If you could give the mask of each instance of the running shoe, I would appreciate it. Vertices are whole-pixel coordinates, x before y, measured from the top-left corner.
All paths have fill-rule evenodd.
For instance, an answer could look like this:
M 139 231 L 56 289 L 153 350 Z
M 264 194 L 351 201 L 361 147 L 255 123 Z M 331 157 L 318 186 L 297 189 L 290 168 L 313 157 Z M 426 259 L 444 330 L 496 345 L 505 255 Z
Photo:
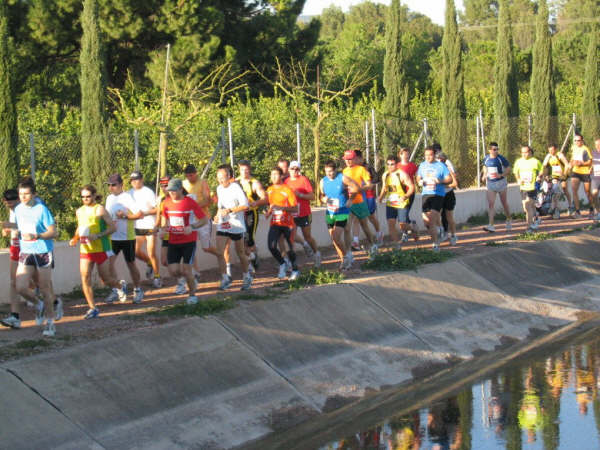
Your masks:
M 36 312 L 35 321 L 38 326 L 42 325 L 44 321 L 44 317 L 45 307 L 44 301 L 38 298 L 36 308 Z
M 440 237 L 440 242 L 443 242 L 449 239 L 449 235 L 444 229 Z
M 162 287 L 162 281 L 161 277 L 156 277 L 153 279 L 153 283 L 151 284 L 154 286 L 152 287 L 157 289 Z
M 256 269 L 252 261 L 249 261 L 248 264 L 248 271 L 253 274 L 257 273 L 256 272 Z
M 187 289 L 185 277 L 184 279 L 183 277 L 178 279 L 176 287 L 174 291 L 176 295 L 181 295 L 186 293 Z
M 383 243 L 383 241 L 384 235 L 382 231 L 380 231 L 376 233 L 376 240 L 378 245 L 382 245 Z
M 492 233 L 496 231 L 494 225 L 489 224 L 483 227 L 484 232 L 485 231 Z M 508 226 L 507 224 L 507 228 L 508 230 Z
M 151 265 L 147 265 L 146 272 L 145 271 L 146 279 L 151 279 L 154 273 L 153 269 Z
M 457 243 L 457 237 L 456 235 L 452 235 L 451 237 L 450 235 L 450 244 L 451 246 L 455 246 Z
M 310 258 L 311 257 L 314 255 L 314 252 L 308 243 L 304 242 L 303 245 L 303 246 L 306 256 Z
M 44 337 L 54 337 L 56 332 L 55 326 L 53 320 L 49 318 L 44 329 L 42 333 Z
M 534 229 L 532 230 L 537 230 L 539 228 L 539 224 L 538 221 L 534 221 L 531 225 L 530 228 Z
M 97 318 L 99 315 L 99 310 L 96 308 L 92 308 L 91 310 L 90 308 L 84 316 L 84 319 L 90 319 Z
M 133 291 L 133 302 L 134 304 L 138 304 L 141 303 L 144 297 L 144 294 L 141 288 L 139 287 L 135 287 Z
M 112 303 L 116 300 L 119 299 L 120 301 L 120 295 L 118 294 L 123 292 L 121 289 L 113 288 L 109 294 L 105 299 L 105 303 Z
M 12 328 L 15 329 L 20 329 L 21 327 L 21 320 L 12 315 L 8 315 L 10 316 L 0 319 L 0 324 L 6 327 Z
M 199 300 L 197 296 L 193 295 L 195 296 L 189 296 L 186 300 L 186 304 L 189 305 L 195 305 L 197 304 Z
M 282 263 L 284 264 L 280 264 L 279 268 L 278 277 L 280 280 L 286 278 L 287 267 L 286 263 Z
M 294 280 L 298 279 L 299 275 L 299 271 L 297 270 L 293 270 L 289 278 L 290 281 L 294 281 Z
M 320 251 L 317 251 L 314 255 L 314 264 L 315 268 L 319 268 L 321 266 L 322 256 Z
M 531 225 L 527 228 L 527 232 L 530 233 L 535 233 L 536 229 L 536 228 L 533 227 L 533 224 Z
M 292 271 L 292 264 L 290 260 L 286 257 L 287 258 L 284 258 L 286 269 L 286 271 Z
M 432 251 L 437 253 L 438 252 L 440 251 L 440 248 L 438 243 L 434 243 L 432 246 Z
M 121 289 L 117 288 L 116 291 L 117 297 L 120 302 L 123 303 L 127 301 L 127 295 L 125 291 Z
M 409 237 L 408 233 L 404 232 L 402 233 L 401 242 L 405 243 L 408 242 L 409 238 Z
M 249 272 L 243 279 L 243 283 L 241 289 L 242 291 L 249 290 L 253 281 L 253 277 Z
M 581 218 L 581 214 L 580 211 L 576 210 L 575 210 L 572 215 L 573 218 L 577 219 Z
M 62 319 L 64 315 L 63 301 L 62 301 L 61 297 L 56 297 L 54 303 L 55 317 L 55 321 L 58 321 Z
M 553 219 L 559 219 L 560 217 L 560 210 L 557 208 L 555 208 L 553 214 Z
M 119 281 L 121 288 L 121 290 L 126 293 L 127 293 L 127 284 L 125 280 L 121 280 Z
M 373 244 L 370 249 L 369 252 L 369 256 L 370 258 L 374 258 L 377 255 L 378 251 L 378 246 L 377 244 Z
M 229 288 L 231 286 L 232 282 L 232 278 L 227 274 L 225 274 L 222 279 L 220 286 L 221 291 L 222 290 L 225 290 Z
M 231 278 L 232 276 L 231 264 L 227 264 L 226 267 L 226 272 L 227 276 Z
M 259 260 L 258 255 L 254 252 L 252 252 L 251 255 L 252 256 L 251 261 L 254 269 L 257 270 L 259 266 Z
M 512 224 L 511 220 L 507 220 L 506 223 L 506 231 L 511 231 L 512 229 Z
M 348 270 L 352 267 L 353 259 L 352 254 L 348 252 L 344 258 L 342 265 L 343 270 Z

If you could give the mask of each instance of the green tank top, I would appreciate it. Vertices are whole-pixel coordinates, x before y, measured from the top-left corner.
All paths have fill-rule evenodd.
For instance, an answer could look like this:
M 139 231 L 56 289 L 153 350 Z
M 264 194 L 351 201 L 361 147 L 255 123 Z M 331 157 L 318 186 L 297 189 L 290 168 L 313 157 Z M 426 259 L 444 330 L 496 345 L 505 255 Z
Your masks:
M 108 236 L 103 236 L 102 238 L 91 241 L 87 238 L 90 234 L 97 234 L 106 230 L 107 228 L 106 224 L 103 218 L 97 215 L 97 210 L 101 205 L 97 204 L 93 206 L 83 206 L 79 208 L 77 212 L 78 226 L 78 232 L 80 239 L 80 252 L 85 254 L 92 253 L 106 252 L 111 250 L 111 244 Z

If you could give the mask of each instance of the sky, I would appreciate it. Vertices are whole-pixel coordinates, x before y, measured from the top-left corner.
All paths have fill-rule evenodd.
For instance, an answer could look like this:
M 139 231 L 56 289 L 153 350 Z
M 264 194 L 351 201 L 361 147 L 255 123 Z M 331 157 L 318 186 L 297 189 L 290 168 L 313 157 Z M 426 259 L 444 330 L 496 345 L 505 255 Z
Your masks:
M 430 17 L 432 21 L 443 26 L 444 21 L 445 5 L 445 0 L 401 0 L 402 4 L 408 6 L 409 9 L 426 15 Z M 346 12 L 350 6 L 363 2 L 365 0 L 307 0 L 302 15 L 319 15 L 323 9 L 333 4 L 341 7 Z M 455 0 L 456 9 L 462 9 L 463 5 L 462 0 Z M 389 4 L 390 0 L 371 0 L 377 3 L 382 3 Z

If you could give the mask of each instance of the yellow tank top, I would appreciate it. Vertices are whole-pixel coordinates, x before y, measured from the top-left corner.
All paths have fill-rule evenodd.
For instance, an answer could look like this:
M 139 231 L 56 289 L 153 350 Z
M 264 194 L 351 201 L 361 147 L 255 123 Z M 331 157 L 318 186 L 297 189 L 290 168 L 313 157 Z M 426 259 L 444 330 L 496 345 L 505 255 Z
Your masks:
M 244 180 L 239 177 L 235 180 L 239 183 L 247 197 L 249 202 L 253 202 L 258 200 L 258 199 L 254 192 L 252 188 L 253 183 L 257 181 L 254 177 L 249 180 Z M 254 210 L 258 208 L 255 207 L 254 208 L 250 208 L 250 210 Z
M 97 204 L 93 206 L 82 206 L 77 210 L 78 228 L 78 234 L 80 238 L 80 252 L 85 254 L 94 253 L 106 252 L 111 250 L 111 244 L 108 236 L 104 236 L 101 238 L 93 241 L 89 241 L 88 236 L 91 234 L 97 234 L 106 230 L 107 228 L 106 224 L 103 218 L 97 215 L 97 211 L 102 205 Z
M 580 161 L 585 162 L 592 160 L 592 156 L 590 151 L 588 147 L 584 145 L 580 147 L 576 146 L 572 146 L 572 159 Z M 572 172 L 579 174 L 590 174 L 592 167 L 590 166 L 573 166 Z
M 550 165 L 552 178 L 559 178 L 563 176 L 565 172 L 565 170 L 564 166 L 562 162 L 557 156 L 553 156 L 551 155 L 548 160 L 548 164 Z
M 410 199 L 406 195 L 406 191 L 403 186 L 401 182 L 400 171 L 394 171 L 396 172 L 388 173 L 384 174 L 384 182 L 387 187 L 388 197 L 386 205 L 391 207 L 400 209 L 401 208 L 407 208 Z M 405 197 L 403 201 L 400 198 Z

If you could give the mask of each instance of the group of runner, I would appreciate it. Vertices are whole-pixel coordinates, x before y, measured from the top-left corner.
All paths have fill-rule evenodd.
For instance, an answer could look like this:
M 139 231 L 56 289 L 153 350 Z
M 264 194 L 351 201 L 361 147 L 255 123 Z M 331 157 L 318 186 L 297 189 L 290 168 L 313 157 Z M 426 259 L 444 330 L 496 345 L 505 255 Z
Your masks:
M 218 184 L 215 195 L 193 165 L 185 166 L 183 180 L 167 176 L 159 179 L 160 191 L 158 196 L 145 185 L 142 173 L 136 170 L 128 176 L 132 187 L 125 191 L 122 175 L 112 174 L 107 181 L 109 194 L 103 206 L 95 186 L 87 185 L 80 189 L 82 206 L 76 211 L 77 227 L 69 245 L 79 245 L 82 289 L 89 307 L 84 318 L 91 319 L 99 316 L 92 287 L 92 274 L 95 266 L 102 281 L 111 289 L 104 302 L 128 301 L 128 285 L 117 276 L 116 261 L 121 252 L 133 284 L 132 301 L 140 304 L 144 297 L 136 258 L 147 264 L 145 274 L 155 288 L 161 288 L 160 265 L 166 266 L 170 275 L 177 278 L 176 294 L 187 294 L 186 304 L 197 304 L 195 292 L 200 270 L 197 246 L 216 257 L 221 276 L 220 289 L 225 290 L 232 286 L 230 248 L 232 243 L 242 270 L 242 290 L 250 289 L 259 262 L 255 238 L 261 208 L 270 223 L 267 239 L 268 248 L 278 265 L 277 278 L 296 280 L 299 272 L 294 244 L 302 245 L 307 256 L 313 258 L 315 267 L 321 265 L 321 255 L 311 231 L 312 222 L 311 203 L 316 197 L 310 180 L 302 174 L 300 162 L 280 159 L 270 173 L 270 185 L 266 188 L 253 176 L 250 161 L 238 161 L 239 177 L 235 178 L 231 165 L 220 165 L 215 173 Z M 418 241 L 419 233 L 410 213 L 418 186 L 422 194 L 422 217 L 435 252 L 447 238 L 452 246 L 457 243 L 456 226 L 453 214 L 456 204 L 454 189 L 458 187 L 458 173 L 438 144 L 425 148 L 424 161 L 418 166 L 410 160 L 410 149 L 401 147 L 397 155 L 388 156 L 379 194 L 375 195 L 378 175 L 364 163 L 361 150 L 348 150 L 343 154 L 344 168 L 331 160 L 325 163 L 324 176 L 319 182 L 321 200 L 326 206 L 326 224 L 342 270 L 352 267 L 353 252 L 360 248 L 359 233 L 364 232 L 369 255 L 374 257 L 384 238 L 377 217 L 377 203 L 385 202 L 388 230 L 392 244 L 398 247 L 411 236 Z M 11 312 L 0 324 L 13 328 L 20 328 L 21 297 L 36 310 L 36 322 L 44 327 L 43 336 L 54 336 L 54 322 L 62 317 L 62 302 L 52 290 L 53 240 L 57 234 L 54 217 L 36 193 L 34 181 L 27 179 L 4 193 L 4 202 L 11 212 L 10 220 L 3 223 L 4 234 L 11 236 Z M 567 177 L 570 173 L 574 193 L 582 183 L 599 220 L 598 192 L 600 185 L 600 138 L 595 141 L 596 148 L 591 152 L 577 135 L 570 162 L 552 144 L 543 162 L 536 160 L 530 147 L 524 146 L 513 168 L 499 152 L 497 144 L 491 143 L 488 155 L 483 162 L 489 209 L 489 223 L 484 229 L 494 233 L 494 201 L 499 194 L 507 218 L 506 229 L 511 229 L 510 212 L 506 197 L 507 177 L 512 169 L 520 188 L 529 231 L 538 227 L 535 205 L 538 186 L 545 174 L 553 200 L 555 218 L 559 216 L 558 201 L 563 192 L 568 196 L 570 212 L 575 216 L 580 214 L 579 198 L 568 193 Z M 211 218 L 210 207 L 217 207 Z

